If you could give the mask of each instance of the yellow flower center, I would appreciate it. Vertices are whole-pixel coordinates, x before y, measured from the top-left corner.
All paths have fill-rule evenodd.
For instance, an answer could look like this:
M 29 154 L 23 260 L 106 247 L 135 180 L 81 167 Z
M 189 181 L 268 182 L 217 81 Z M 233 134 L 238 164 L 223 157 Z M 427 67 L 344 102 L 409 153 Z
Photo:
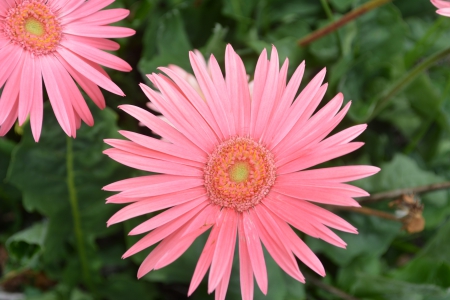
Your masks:
M 42 36 L 45 32 L 44 27 L 42 23 L 38 21 L 33 18 L 30 18 L 25 21 L 25 29 L 30 33 L 35 35 Z
M 212 203 L 225 207 L 233 208 L 239 212 L 245 211 L 259 203 L 267 194 L 275 181 L 275 166 L 272 153 L 262 145 L 249 138 L 236 137 L 222 143 L 216 149 L 210 156 L 205 168 L 205 186 Z
M 59 44 L 62 35 L 60 22 L 52 11 L 44 2 L 37 0 L 27 0 L 17 5 L 9 10 L 6 17 L 4 31 L 11 41 L 19 45 L 36 55 L 48 54 L 54 52 Z

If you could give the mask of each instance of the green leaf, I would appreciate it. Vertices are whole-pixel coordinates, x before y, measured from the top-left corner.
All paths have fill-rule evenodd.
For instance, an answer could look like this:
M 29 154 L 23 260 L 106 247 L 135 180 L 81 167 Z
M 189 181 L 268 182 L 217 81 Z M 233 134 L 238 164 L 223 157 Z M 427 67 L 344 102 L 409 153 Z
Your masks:
M 450 231 L 450 221 L 447 221 L 414 258 L 405 266 L 399 270 L 395 270 L 390 274 L 394 277 L 403 280 L 415 283 L 428 283 L 446 287 L 450 286 L 450 245 L 449 241 Z
M 20 189 L 23 194 L 23 205 L 29 212 L 36 211 L 48 218 L 48 230 L 44 243 L 42 256 L 46 265 L 51 266 L 55 276 L 60 276 L 64 268 L 63 259 L 71 258 L 65 264 L 79 264 L 78 255 L 74 256 L 75 240 L 73 217 L 74 215 L 70 205 L 67 184 L 66 153 L 66 137 L 56 120 L 49 105 L 46 105 L 42 134 L 39 143 L 35 143 L 29 127 L 25 128 L 24 136 L 14 152 L 9 172 L 9 181 Z M 130 171 L 101 153 L 106 147 L 102 139 L 117 136 L 116 115 L 108 108 L 103 111 L 92 109 L 96 124 L 93 128 L 83 125 L 77 133 L 77 138 L 73 140 L 74 166 L 73 170 L 81 227 L 82 238 L 88 249 L 88 256 L 92 258 L 95 239 L 112 233 L 115 229 L 107 229 L 105 224 L 116 208 L 104 204 L 104 200 L 108 195 L 100 189 L 117 179 L 122 178 Z M 80 272 L 75 272 L 70 275 L 77 278 Z
M 44 243 L 47 233 L 48 221 L 45 221 L 37 223 L 26 229 L 16 233 L 9 238 L 6 242 L 6 246 L 8 250 L 10 256 L 24 266 L 28 266 L 33 263 L 40 253 L 43 251 Z
M 173 10 L 162 17 L 161 17 L 157 26 L 156 25 L 155 39 L 157 47 L 157 55 L 155 55 L 151 48 L 145 47 L 143 51 L 141 60 L 139 62 L 139 69 L 142 74 L 149 74 L 156 71 L 156 68 L 170 64 L 174 64 L 190 71 L 190 67 L 188 53 L 192 48 L 185 30 L 182 18 L 178 10 Z M 155 26 L 153 23 L 149 26 Z
M 350 292 L 357 297 L 365 299 L 390 300 L 392 299 L 399 300 L 445 300 L 450 298 L 450 290 L 445 290 L 430 284 L 412 284 L 402 281 L 378 277 L 362 274 L 358 274 Z

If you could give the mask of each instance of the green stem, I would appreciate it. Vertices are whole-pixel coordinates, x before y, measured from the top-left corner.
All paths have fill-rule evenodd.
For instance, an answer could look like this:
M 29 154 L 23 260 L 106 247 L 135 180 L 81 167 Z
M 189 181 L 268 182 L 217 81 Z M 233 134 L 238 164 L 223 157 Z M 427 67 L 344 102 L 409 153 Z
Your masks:
M 328 0 L 320 0 L 323 8 L 328 18 L 331 22 L 335 21 L 334 15 L 329 5 Z M 335 33 L 338 43 L 341 55 L 343 55 L 344 49 L 341 37 L 339 31 L 340 30 L 336 30 Z
M 78 253 L 81 263 L 83 279 L 87 286 L 91 287 L 90 273 L 87 259 L 81 223 L 77 194 L 75 184 L 73 160 L 73 143 L 72 138 L 67 136 L 67 153 L 66 157 L 67 177 L 67 185 L 69 193 L 69 198 L 71 207 L 75 233 L 76 239 L 76 244 Z
M 406 155 L 408 155 L 414 150 L 425 135 L 434 121 L 434 119 L 428 119 L 422 123 L 417 134 L 414 137 L 408 144 L 404 149 L 403 152 Z
M 440 60 L 446 56 L 450 54 L 450 47 L 443 50 L 432 55 L 423 61 L 406 74 L 399 80 L 376 101 L 375 100 L 376 105 L 369 117 L 366 118 L 365 122 L 368 122 L 374 118 L 384 109 L 391 98 L 400 92 L 405 88 L 419 75 Z

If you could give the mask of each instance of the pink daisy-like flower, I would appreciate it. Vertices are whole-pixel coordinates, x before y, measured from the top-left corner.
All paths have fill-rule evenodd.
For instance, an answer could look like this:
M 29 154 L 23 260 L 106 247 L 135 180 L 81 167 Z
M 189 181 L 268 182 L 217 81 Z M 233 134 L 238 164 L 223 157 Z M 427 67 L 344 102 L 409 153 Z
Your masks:
M 450 2 L 441 0 L 431 0 L 431 2 L 434 6 L 438 8 L 439 9 L 435 12 L 437 13 L 444 16 L 450 17 Z
M 327 89 L 327 84 L 322 84 L 325 74 L 324 69 L 295 97 L 301 81 L 305 64 L 300 64 L 287 85 L 288 60 L 280 69 L 277 51 L 274 47 L 269 61 L 264 49 L 257 63 L 251 97 L 244 65 L 239 57 L 229 45 L 226 50 L 225 79 L 214 56 L 209 59 L 209 71 L 199 55 L 190 52 L 191 64 L 205 101 L 186 80 L 169 68 L 159 68 L 167 75 L 153 74 L 148 76 L 159 92 L 141 84 L 143 91 L 172 124 L 168 124 L 149 112 L 135 106 L 125 105 L 119 107 L 169 142 L 127 131 L 119 131 L 127 140 L 110 139 L 105 142 L 114 147 L 104 152 L 113 159 L 129 167 L 161 174 L 127 179 L 106 186 L 104 190 L 121 192 L 108 198 L 107 203 L 128 204 L 107 221 L 110 225 L 141 215 L 165 209 L 165 211 L 134 228 L 129 234 L 136 235 L 149 232 L 125 253 L 126 258 L 159 242 L 139 268 L 138 277 L 168 265 L 182 255 L 198 236 L 211 228 L 208 239 L 195 269 L 188 294 L 193 294 L 209 268 L 209 293 L 215 290 L 216 299 L 224 299 L 229 282 L 236 243 L 238 239 L 242 299 L 253 299 L 253 275 L 263 294 L 268 292 L 268 280 L 262 245 L 285 272 L 299 281 L 305 282 L 295 258 L 297 257 L 318 274 L 325 276 L 324 268 L 318 258 L 296 234 L 293 228 L 344 249 L 347 244 L 328 227 L 356 234 L 356 229 L 340 217 L 312 203 L 352 206 L 360 206 L 353 198 L 369 195 L 364 190 L 344 183 L 372 175 L 380 170 L 372 166 L 348 166 L 307 170 L 311 167 L 351 152 L 361 147 L 363 142 L 350 142 L 365 130 L 366 125 L 357 125 L 326 138 L 343 119 L 350 106 L 350 102 L 341 110 L 343 95 L 339 94 L 313 115 Z
M 100 65 L 122 71 L 131 71 L 130 65 L 121 59 L 102 50 L 119 50 L 119 44 L 108 39 L 132 36 L 136 32 L 129 28 L 106 26 L 125 18 L 130 12 L 125 9 L 100 10 L 111 4 L 114 0 L 87 1 L 83 0 L 0 0 L 0 87 L 4 86 L 0 101 L 0 136 L 5 135 L 12 126 L 17 118 L 21 126 L 29 116 L 34 139 L 38 141 L 41 133 L 43 114 L 43 99 L 42 80 L 44 81 L 52 108 L 60 125 L 67 135 L 75 137 L 77 128 L 81 127 L 81 119 L 91 127 L 94 122 L 92 115 L 74 80 L 101 109 L 105 108 L 105 100 L 98 86 L 118 95 L 125 96 L 120 88 L 114 84 Z

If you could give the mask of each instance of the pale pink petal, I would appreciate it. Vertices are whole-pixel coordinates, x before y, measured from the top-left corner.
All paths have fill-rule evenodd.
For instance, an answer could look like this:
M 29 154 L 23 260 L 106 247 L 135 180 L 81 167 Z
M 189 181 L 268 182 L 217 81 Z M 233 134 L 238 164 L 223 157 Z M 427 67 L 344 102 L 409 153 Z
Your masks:
M 303 262 L 309 267 L 321 276 L 325 276 L 325 271 L 323 266 L 320 261 L 317 257 L 311 250 L 295 233 L 288 224 L 272 213 L 262 205 L 259 211 L 266 215 L 266 219 L 270 219 L 273 225 L 277 227 L 277 231 L 281 234 L 280 238 L 291 251 Z
M 18 97 L 19 95 L 21 82 L 20 82 L 22 70 L 24 62 L 24 58 L 18 62 L 17 67 L 13 70 L 11 75 L 7 81 L 3 89 L 0 100 L 0 124 L 3 124 L 10 114 L 15 114 L 17 118 L 17 108 L 15 112 L 13 112 L 13 107 L 17 107 L 16 102 L 19 100 Z
M 164 98 L 171 109 L 181 117 L 184 113 L 189 117 L 184 120 L 192 125 L 191 126 L 195 128 L 203 147 L 209 152 L 213 150 L 213 145 L 219 142 L 218 137 L 209 125 L 187 99 L 175 88 L 174 89 L 169 80 L 165 80 L 165 77 L 161 75 L 155 75 L 154 78 L 155 82 L 154 83 L 162 93 Z M 169 118 L 172 123 L 174 121 Z
M 193 95 L 193 91 L 191 91 L 187 88 L 184 89 L 188 93 L 188 97 L 194 105 L 198 102 L 201 109 L 197 108 L 213 129 L 220 138 L 229 137 L 230 133 L 229 125 L 226 118 L 225 119 L 226 113 L 222 105 L 220 105 L 221 101 L 213 83 L 212 80 L 203 64 L 199 62 L 199 58 L 191 52 L 190 55 L 190 60 L 199 85 L 207 103 L 209 103 L 209 108 L 204 101 Z M 179 86 L 183 88 L 183 84 Z
M 98 11 L 88 16 L 78 20 L 74 22 L 74 24 L 76 23 L 94 25 L 106 25 L 114 23 L 119 21 L 125 18 L 130 14 L 129 10 L 121 8 L 117 8 L 115 9 L 111 9 Z
M 104 50 L 114 51 L 120 49 L 120 44 L 114 41 L 108 39 L 102 38 L 98 38 L 86 37 L 74 35 L 66 35 L 67 39 L 73 40 L 78 42 L 79 43 L 85 44 L 99 49 Z
M 231 105 L 234 109 L 233 113 L 235 118 L 236 128 L 236 133 L 242 135 L 246 132 L 250 125 L 251 115 L 250 100 L 250 96 L 247 77 L 243 63 L 239 56 L 235 52 L 229 43 L 226 48 L 225 64 L 226 74 L 225 80 L 231 102 Z
M 131 141 L 122 140 L 114 139 L 105 139 L 104 142 L 109 145 L 117 149 L 122 150 L 126 152 L 140 156 L 147 157 L 184 165 L 202 168 L 205 167 L 201 163 L 194 161 L 167 154 L 163 152 L 159 152 L 142 146 Z
M 450 8 L 450 2 L 442 0 L 431 0 L 431 2 L 435 7 L 440 8 Z
M 275 47 L 272 45 L 271 57 L 270 62 L 268 68 L 266 83 L 264 88 L 262 101 L 258 111 L 255 125 L 255 129 L 253 133 L 254 138 L 258 140 L 261 138 L 267 123 L 269 122 L 269 118 L 273 109 L 276 100 L 275 98 L 278 92 L 279 70 L 279 62 L 278 53 Z
M 254 75 L 252 94 L 251 114 L 250 129 L 250 134 L 253 134 L 256 125 L 258 113 L 262 102 L 264 89 L 266 84 L 267 75 L 267 71 L 269 67 L 269 62 L 267 58 L 267 52 L 264 48 L 258 59 Z M 237 110 L 238 108 L 236 105 L 232 107 Z
M 174 180 L 148 185 L 142 187 L 138 187 L 126 190 L 119 194 L 122 196 L 132 198 L 135 197 L 148 197 L 180 191 L 202 186 L 204 182 L 203 178 L 187 177 L 177 176 L 181 178 Z
M 29 52 L 26 52 L 24 56 L 26 63 L 23 64 L 23 69 L 21 73 L 20 83 L 19 106 L 18 118 L 19 120 L 19 125 L 22 125 L 26 120 L 35 99 L 35 90 L 37 85 L 41 84 L 40 69 L 36 65 L 36 60 L 34 60 Z
M 198 206 L 184 214 L 180 217 L 172 221 L 161 226 L 149 233 L 134 244 L 131 248 L 127 250 L 123 257 L 124 258 L 128 257 L 143 250 L 144 249 L 149 247 L 160 241 L 176 231 L 180 231 L 180 228 L 188 222 L 208 204 L 205 200 Z
M 447 7 L 447 8 L 440 9 L 436 11 L 439 14 L 445 16 L 450 17 L 450 8 Z
M 55 56 L 57 56 L 60 62 L 73 78 L 100 109 L 105 109 L 106 105 L 104 97 L 97 85 L 77 71 L 64 59 L 58 54 Z
M 226 294 L 228 287 L 231 273 L 233 260 L 233 256 L 230 256 L 227 263 L 225 267 L 225 272 L 220 282 L 215 291 L 215 300 L 225 300 Z
M 86 44 L 80 43 L 74 40 L 68 39 L 64 39 L 60 44 L 73 52 L 83 57 L 101 65 L 124 72 L 128 72 L 132 70 L 131 66 L 126 62 L 116 56 L 93 47 Z
M 64 33 L 76 35 L 88 37 L 103 38 L 122 38 L 131 36 L 135 34 L 135 30 L 129 28 L 113 26 L 93 26 L 89 24 L 77 24 L 69 23 L 64 27 L 63 31 Z
M 339 182 L 347 182 L 356 180 L 370 176 L 379 172 L 380 169 L 377 167 L 361 165 L 356 166 L 348 166 L 334 167 L 302 171 L 278 176 L 278 179 L 289 178 L 290 180 L 300 182 L 304 180 L 314 181 Z
M 281 122 L 283 121 L 287 114 L 288 110 L 294 99 L 299 87 L 304 74 L 305 66 L 304 60 L 297 68 L 292 76 L 279 101 L 279 104 L 271 115 L 271 119 L 265 133 L 265 139 L 271 146 L 271 142 L 277 133 L 276 130 Z
M 0 137 L 3 136 L 5 136 L 7 132 L 11 129 L 14 124 L 16 119 L 17 119 L 18 109 L 18 99 L 15 100 L 17 101 L 13 101 L 14 103 L 12 108 L 9 114 L 2 124 L 1 122 L 0 125 Z
M 367 124 L 360 124 L 362 125 L 357 125 L 346 129 L 326 139 L 320 143 L 320 147 L 322 148 L 326 148 L 331 147 L 337 145 L 342 145 L 347 143 L 351 141 L 357 137 L 367 128 Z
M 325 226 L 316 220 L 312 219 L 300 219 L 296 213 L 297 210 L 295 206 L 290 205 L 290 203 L 282 202 L 283 197 L 277 196 L 275 191 L 271 196 L 264 200 L 264 203 L 270 210 L 284 221 L 290 224 L 299 230 L 313 237 L 322 239 L 323 240 L 338 247 L 342 247 L 345 248 L 346 244 L 335 234 Z
M 364 145 L 364 143 L 358 142 L 353 142 L 347 144 L 334 146 L 329 148 L 323 149 L 320 151 L 309 151 L 301 156 L 297 159 L 290 162 L 278 168 L 277 171 L 278 174 L 284 174 L 302 170 L 310 167 L 355 151 Z
M 193 200 L 183 203 L 179 203 L 173 207 L 157 215 L 135 227 L 129 234 L 131 235 L 135 235 L 150 231 L 184 215 L 187 212 L 201 204 L 201 202 L 208 201 L 205 197 L 201 197 L 201 198 Z
M 190 153 L 186 152 L 186 149 L 181 146 L 166 142 L 150 137 L 129 131 L 121 130 L 119 133 L 130 140 L 139 145 L 146 148 L 150 149 L 181 158 L 185 160 L 193 160 L 196 166 L 203 167 L 202 160 L 204 159 Z
M 270 221 L 263 214 L 259 213 L 261 206 L 256 206 L 254 210 L 249 211 L 252 218 L 255 224 L 262 241 L 268 251 L 277 264 L 289 275 L 295 279 L 301 282 L 305 282 L 304 278 L 299 269 L 296 261 L 291 251 L 286 248 L 279 236 L 272 226 L 270 226 Z
M 250 256 L 250 260 L 253 271 L 258 285 L 263 294 L 267 294 L 268 286 L 268 282 L 267 271 L 262 248 L 259 234 L 252 217 L 246 212 L 243 213 L 243 223 L 244 231 L 248 249 Z
M 344 189 L 335 188 L 331 188 L 310 186 L 301 186 L 301 189 L 297 188 L 293 185 L 287 186 L 289 185 L 281 186 L 275 185 L 272 190 L 284 195 L 285 195 L 299 199 L 311 201 L 324 204 L 329 204 L 343 206 L 354 206 L 358 207 L 360 206 L 352 197 L 355 193 L 348 191 Z M 365 194 L 366 197 L 369 194 Z
M 181 230 L 182 236 L 178 240 L 175 245 L 162 256 L 155 265 L 154 268 L 156 270 L 168 265 L 180 257 L 195 240 L 198 236 L 202 234 L 214 225 L 215 218 L 219 211 L 219 209 L 213 205 L 209 205 L 194 218 L 188 223 L 185 229 Z
M 43 117 L 43 96 L 42 77 L 41 68 L 39 62 L 34 62 L 35 66 L 35 70 L 34 81 L 32 84 L 34 84 L 33 91 L 34 91 L 31 109 L 30 110 L 30 121 L 32 133 L 34 138 L 35 142 L 38 142 L 40 137 L 42 127 Z
M 312 221 L 314 219 L 323 224 L 329 227 L 332 227 L 341 231 L 357 234 L 357 229 L 343 219 L 329 211 L 323 208 L 313 204 L 306 201 L 291 198 L 286 196 L 287 197 L 279 197 L 284 201 L 295 207 L 299 210 L 299 214 L 307 218 L 309 217 Z
M 296 124 L 290 132 L 286 136 L 273 150 L 276 155 L 278 154 L 283 157 L 284 160 L 289 161 L 286 157 L 290 154 L 297 153 L 302 148 L 314 146 L 328 135 L 340 122 L 345 116 L 352 102 L 350 102 L 336 115 L 343 102 L 343 98 L 342 94 L 339 94 L 330 101 L 318 112 L 306 122 L 300 126 L 300 122 Z M 318 96 L 319 94 L 321 99 L 325 93 L 325 89 L 323 89 L 323 94 L 319 89 Z M 277 164 L 282 165 L 281 160 Z
M 174 175 L 181 175 L 188 176 L 201 177 L 203 174 L 202 170 L 192 167 L 171 162 L 154 159 L 136 155 L 121 150 L 115 149 L 108 149 L 102 152 L 118 162 L 133 168 L 139 169 L 145 171 L 163 173 Z
M 72 22 L 75 20 L 86 17 L 93 14 L 109 5 L 115 1 L 116 0 L 103 0 L 101 1 L 83 1 L 82 5 L 78 5 L 77 9 L 74 10 L 63 18 L 62 19 L 62 25 L 64 25 Z
M 206 153 L 210 153 L 211 145 L 205 145 L 204 139 L 201 138 L 196 131 L 196 129 L 189 123 L 179 118 L 179 114 L 173 110 L 173 106 L 169 106 L 166 100 L 158 93 L 154 91 L 144 84 L 140 84 L 141 88 L 150 100 L 157 106 L 159 111 L 164 115 L 177 130 L 193 142 L 195 145 Z M 148 76 L 151 81 L 154 80 L 154 75 Z
M 42 56 L 40 59 L 42 74 L 52 108 L 59 123 L 68 136 L 72 136 L 75 131 L 75 120 L 72 106 L 70 105 L 69 100 L 65 97 L 66 93 L 63 87 L 63 82 L 60 76 L 58 68 L 63 68 L 55 57 L 51 56 Z
M 0 37 L 0 50 L 10 43 L 10 40 L 1 36 Z M 1 16 L 1 11 L 0 14 Z
M 318 73 L 308 85 L 304 88 L 290 108 L 287 115 L 279 125 L 278 127 L 279 131 L 278 131 L 272 144 L 273 146 L 277 145 L 280 141 L 284 139 L 294 126 L 299 121 L 301 117 L 307 119 L 312 114 L 314 110 L 316 105 L 320 100 L 314 103 L 314 97 L 318 92 L 321 86 L 324 79 L 326 73 L 326 69 L 324 69 Z
M 217 214 L 218 210 L 214 214 L 214 207 L 208 206 L 205 210 L 204 214 L 199 214 L 186 224 L 179 228 L 179 230 L 172 234 L 161 242 L 144 261 L 138 271 L 138 277 L 140 278 L 155 267 L 157 263 L 166 257 L 168 252 L 173 249 L 177 247 L 179 240 L 185 236 L 190 235 L 188 229 L 193 223 L 197 223 L 200 219 L 204 224 L 206 219 L 207 221 L 212 215 L 213 219 Z M 209 214 L 205 212 L 209 211 Z
M 237 229 L 237 223 L 238 221 L 237 214 L 234 210 L 223 208 L 222 211 L 225 214 L 223 218 L 223 222 L 217 239 L 217 243 L 216 250 L 214 253 L 211 265 L 211 268 L 209 276 L 208 291 L 210 294 L 217 287 L 226 271 L 226 267 L 227 260 L 223 259 L 225 258 L 232 257 L 235 249 L 235 245 Z
M 97 70 L 84 61 L 78 56 L 66 48 L 60 47 L 57 51 L 61 56 L 65 60 L 77 71 L 82 74 L 101 87 L 111 92 L 119 95 L 124 97 L 124 95 L 120 88 L 108 78 L 102 74 Z
M 175 144 L 182 145 L 186 150 L 188 152 L 195 156 L 198 160 L 196 161 L 204 162 L 206 161 L 205 154 L 191 141 L 185 136 L 177 130 L 149 112 L 142 109 L 138 107 L 130 105 L 122 105 L 118 107 L 126 112 L 141 122 L 150 129 L 159 135 Z
M 239 216 L 238 230 L 239 238 L 239 251 L 240 273 L 240 281 L 242 300 L 252 300 L 254 292 L 253 271 L 251 261 L 251 257 L 249 251 L 247 240 L 248 238 L 245 233 L 243 215 L 242 212 Z M 256 255 L 252 251 L 251 255 Z
M 2 87 L 13 72 L 16 68 L 19 61 L 24 60 L 23 56 L 22 56 L 24 52 L 22 48 L 17 46 L 13 44 L 8 44 L 0 50 L 0 57 L 3 57 L 0 61 L 0 87 Z
M 220 213 L 216 221 L 216 223 L 212 228 L 211 232 L 206 243 L 198 261 L 190 284 L 188 292 L 188 296 L 191 296 L 198 286 L 205 275 L 207 271 L 211 264 L 216 247 L 218 235 L 219 235 L 221 226 L 222 226 L 224 213 Z
M 92 126 L 94 125 L 94 120 L 92 115 L 81 93 L 73 80 L 67 71 L 64 67 L 59 67 L 58 70 L 60 75 L 60 79 L 64 82 L 62 91 L 64 95 L 64 99 L 70 100 L 71 103 L 78 117 L 79 122 L 84 121 L 87 125 Z M 76 124 L 76 128 L 80 127 L 81 123 Z
M 211 76 L 219 98 L 216 102 L 212 102 L 218 112 L 223 111 L 223 116 L 221 116 L 227 124 L 227 128 L 223 130 L 228 130 L 230 136 L 233 136 L 237 134 L 235 120 L 231 101 L 227 88 L 225 80 L 219 65 L 217 61 L 213 55 L 210 55 L 209 65 Z M 227 136 L 224 137 L 227 138 Z
M 59 17 L 62 18 L 71 13 L 77 9 L 87 1 L 84 0 L 66 0 L 66 4 L 61 7 L 61 12 L 59 13 Z

